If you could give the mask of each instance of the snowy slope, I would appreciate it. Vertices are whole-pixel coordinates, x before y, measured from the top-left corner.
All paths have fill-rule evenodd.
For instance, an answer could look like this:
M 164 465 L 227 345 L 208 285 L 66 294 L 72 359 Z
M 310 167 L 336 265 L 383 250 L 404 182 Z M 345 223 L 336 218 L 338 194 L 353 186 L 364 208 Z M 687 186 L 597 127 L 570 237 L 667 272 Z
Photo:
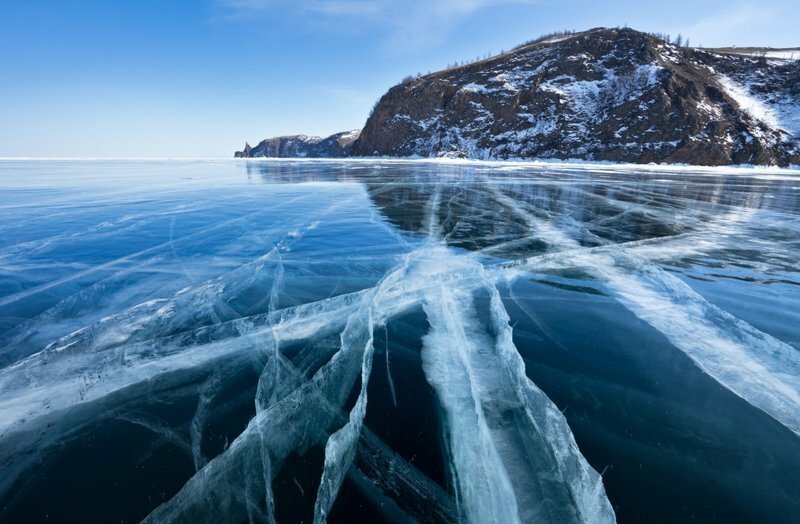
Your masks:
M 355 155 L 415 156 L 430 157 L 442 156 L 486 159 L 521 158 L 570 158 L 635 162 L 678 162 L 709 165 L 736 164 L 786 165 L 799 163 L 798 120 L 800 101 L 800 62 L 710 52 L 679 47 L 630 29 L 598 29 L 529 44 L 494 58 L 410 80 L 391 89 L 380 101 L 352 150 Z

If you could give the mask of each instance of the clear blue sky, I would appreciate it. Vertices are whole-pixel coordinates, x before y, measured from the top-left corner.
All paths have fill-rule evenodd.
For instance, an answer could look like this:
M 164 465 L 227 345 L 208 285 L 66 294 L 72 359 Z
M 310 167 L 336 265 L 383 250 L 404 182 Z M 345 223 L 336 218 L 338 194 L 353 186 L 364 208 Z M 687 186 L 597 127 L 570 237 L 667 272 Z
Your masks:
M 0 156 L 123 157 L 228 157 L 247 140 L 252 144 L 268 136 L 299 133 L 324 135 L 362 126 L 372 105 L 386 89 L 409 74 L 439 69 L 451 62 L 506 49 L 544 33 L 559 30 L 623 25 L 642 30 L 684 34 L 697 46 L 741 45 L 800 46 L 800 11 L 797 0 L 754 2 L 678 0 L 654 3 L 640 0 L 605 2 L 569 0 L 0 0 Z

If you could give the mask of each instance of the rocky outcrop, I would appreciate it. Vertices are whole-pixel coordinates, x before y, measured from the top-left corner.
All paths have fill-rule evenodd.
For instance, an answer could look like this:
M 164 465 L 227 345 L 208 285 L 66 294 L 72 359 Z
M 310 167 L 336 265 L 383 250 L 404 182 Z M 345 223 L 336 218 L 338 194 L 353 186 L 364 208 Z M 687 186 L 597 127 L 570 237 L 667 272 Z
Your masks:
M 242 151 L 236 151 L 234 155 L 234 158 L 246 158 L 251 156 L 252 147 L 246 142 L 244 147 Z
M 800 61 L 737 55 L 678 47 L 653 36 L 629 29 L 598 29 L 538 42 L 490 59 L 409 80 L 389 90 L 376 105 L 351 153 L 357 156 L 450 156 L 489 159 L 524 158 L 569 158 L 643 163 L 664 162 L 710 165 L 735 164 L 800 164 L 800 95 L 798 91 Z
M 363 130 L 322 138 L 300 136 L 271 138 L 235 155 L 244 157 L 445 156 L 483 159 L 544 158 L 596 160 L 641 163 L 685 163 L 705 165 L 748 164 L 777 165 L 800 164 L 800 63 L 792 50 L 752 49 L 727 49 L 705 50 L 679 47 L 654 36 L 632 30 L 602 28 L 533 42 L 488 59 L 407 80 L 389 90 L 376 105 Z
M 354 142 L 359 137 L 359 130 L 338 133 L 325 138 L 299 135 L 270 138 L 262 141 L 256 146 L 252 148 L 246 142 L 244 150 L 234 153 L 235 158 L 272 157 L 315 158 L 339 158 L 349 156 Z

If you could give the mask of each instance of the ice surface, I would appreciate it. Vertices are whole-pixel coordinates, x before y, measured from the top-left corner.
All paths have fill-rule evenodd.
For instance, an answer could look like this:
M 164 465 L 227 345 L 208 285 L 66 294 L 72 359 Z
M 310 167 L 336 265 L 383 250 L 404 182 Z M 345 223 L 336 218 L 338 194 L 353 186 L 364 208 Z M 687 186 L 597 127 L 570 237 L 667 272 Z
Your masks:
M 800 353 L 794 348 L 758 330 L 709 303 L 682 281 L 655 267 L 641 266 L 636 259 L 624 258 L 617 262 L 618 269 L 604 267 L 600 270 L 622 302 L 638 316 L 663 333 L 674 345 L 687 353 L 703 370 L 750 403 L 766 412 L 800 436 Z
M 367 390 L 371 373 L 374 350 L 373 340 L 374 328 L 373 311 L 376 295 L 380 296 L 380 289 L 373 294 L 368 294 L 356 313 L 350 316 L 341 336 L 341 352 L 356 353 L 361 354 L 360 388 L 357 400 L 349 415 L 347 423 L 329 437 L 325 447 L 325 456 L 324 467 L 314 511 L 315 522 L 325 522 L 346 474 L 355 459 L 356 444 L 361 433 L 367 405 Z
M 567 393 L 591 371 L 531 370 L 556 354 L 580 370 L 575 335 L 551 320 L 553 311 L 579 303 L 546 294 L 543 285 L 584 301 L 597 296 L 652 331 L 655 351 L 671 350 L 696 367 L 697 375 L 740 403 L 745 416 L 759 416 L 795 439 L 800 432 L 800 358 L 794 329 L 798 242 L 797 177 L 787 172 L 772 180 L 763 171 L 663 170 L 653 167 L 367 161 L 323 162 L 248 163 L 248 181 L 265 177 L 268 184 L 239 186 L 205 182 L 191 198 L 148 184 L 139 204 L 123 217 L 96 216 L 56 201 L 46 214 L 32 202 L 25 210 L 42 231 L 29 229 L 24 220 L 3 223 L 4 240 L 0 248 L 0 443 L 0 492 L 12 510 L 30 495 L 42 466 L 113 423 L 153 436 L 148 449 L 168 448 L 187 462 L 184 478 L 129 518 L 157 522 L 337 520 L 364 502 L 387 520 L 431 522 L 614 522 L 616 507 L 625 508 L 624 490 L 608 491 L 598 472 L 616 459 L 602 452 L 611 441 L 598 419 L 570 413 Z M 778 316 L 770 320 L 735 302 L 719 302 L 718 280 L 745 290 Z M 40 276 L 38 268 L 49 258 L 61 261 L 51 275 Z M 585 336 L 624 342 L 629 332 Z M 123 199 L 99 192 L 94 197 L 122 207 Z M 542 300 L 518 292 L 536 283 Z M 418 423 L 415 434 L 400 439 L 396 432 Z M 442 464 L 418 457 L 438 453 Z M 614 388 L 597 379 L 597 392 Z
M 800 436 L 800 351 L 764 333 L 709 303 L 681 280 L 634 254 L 636 249 L 629 251 L 619 245 L 589 250 L 583 249 L 576 240 L 546 221 L 525 210 L 493 188 L 495 198 L 511 208 L 529 224 L 537 237 L 559 252 L 557 267 L 579 267 L 607 282 L 610 289 L 632 312 L 663 333 L 674 345 L 687 353 L 703 370 L 739 396 L 768 413 Z M 724 217 L 715 234 L 718 241 L 732 233 L 736 228 L 729 217 Z M 673 255 L 686 256 L 686 251 L 675 252 L 683 243 L 670 247 Z M 702 239 L 691 239 L 695 246 L 702 248 Z M 542 261 L 544 266 L 554 264 L 552 259 Z M 530 261 L 533 268 L 541 268 L 536 261 Z M 665 255 L 657 252 L 656 257 Z
M 490 312 L 497 338 L 493 341 L 484 331 L 475 314 L 472 294 L 465 290 L 440 288 L 427 296 L 425 309 L 432 327 L 424 342 L 423 362 L 428 379 L 436 390 L 446 412 L 453 480 L 457 487 L 458 501 L 464 516 L 469 522 L 614 522 L 614 513 L 605 495 L 600 478 L 583 460 L 562 415 L 542 392 L 525 377 L 524 366 L 513 343 L 507 315 L 497 292 L 491 283 L 487 282 L 491 296 Z

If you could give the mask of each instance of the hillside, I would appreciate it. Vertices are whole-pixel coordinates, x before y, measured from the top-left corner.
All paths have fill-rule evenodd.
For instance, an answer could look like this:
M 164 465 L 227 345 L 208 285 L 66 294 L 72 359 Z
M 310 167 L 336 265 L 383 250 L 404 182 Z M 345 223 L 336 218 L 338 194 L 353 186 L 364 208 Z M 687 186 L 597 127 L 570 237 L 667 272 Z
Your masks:
M 430 157 L 445 156 L 483 159 L 542 158 L 601 160 L 642 163 L 659 162 L 710 165 L 743 164 L 784 165 L 800 163 L 800 61 L 789 58 L 768 58 L 767 53 L 749 49 L 704 50 L 679 47 L 653 36 L 630 29 L 600 28 L 525 45 L 499 56 L 408 80 L 390 89 L 376 105 L 365 126 L 347 154 L 354 156 Z M 289 156 L 279 148 L 249 156 Z M 326 156 L 303 151 L 301 156 Z
M 244 149 L 235 153 L 235 158 L 261 157 L 282 157 L 339 158 L 349 156 L 352 145 L 359 135 L 359 130 L 350 131 L 337 133 L 326 138 L 301 135 L 285 136 L 266 139 L 252 148 L 246 143 Z

